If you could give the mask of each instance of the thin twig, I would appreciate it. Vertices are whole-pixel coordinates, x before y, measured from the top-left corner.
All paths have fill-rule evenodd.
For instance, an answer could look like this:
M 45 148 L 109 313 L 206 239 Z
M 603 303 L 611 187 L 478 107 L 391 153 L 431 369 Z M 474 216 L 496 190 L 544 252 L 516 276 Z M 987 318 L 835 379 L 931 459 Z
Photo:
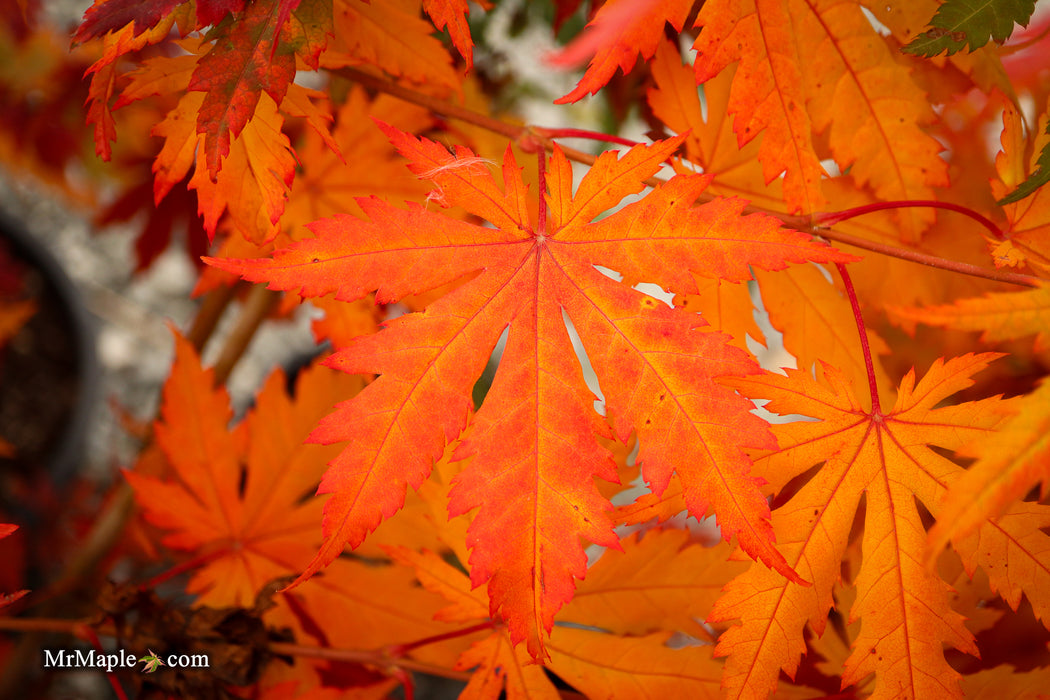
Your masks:
M 224 312 L 234 298 L 238 288 L 242 288 L 242 282 L 228 286 L 224 285 L 214 289 L 205 294 L 190 327 L 185 334 L 187 338 L 198 353 L 202 350 L 207 341 L 213 334 Z
M 281 299 L 282 293 L 269 290 L 263 285 L 254 285 L 248 294 L 234 328 L 226 339 L 214 366 L 214 374 L 216 386 L 224 384 L 235 366 L 247 348 L 261 324 Z

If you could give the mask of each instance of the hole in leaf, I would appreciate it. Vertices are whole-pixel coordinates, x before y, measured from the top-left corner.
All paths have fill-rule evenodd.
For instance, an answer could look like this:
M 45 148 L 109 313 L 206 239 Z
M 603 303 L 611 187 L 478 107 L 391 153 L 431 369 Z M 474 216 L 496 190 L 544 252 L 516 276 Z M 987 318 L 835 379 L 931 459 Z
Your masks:
M 563 307 L 562 315 L 568 335 L 571 341 L 585 381 L 588 387 L 596 397 L 594 404 L 595 411 L 602 415 L 606 415 L 604 394 L 601 390 L 598 378 L 589 359 L 583 344 L 568 314 Z
M 473 387 L 472 394 L 472 399 L 476 410 L 480 409 L 482 404 L 490 389 L 506 344 L 510 328 L 509 324 L 500 335 L 485 368 Z

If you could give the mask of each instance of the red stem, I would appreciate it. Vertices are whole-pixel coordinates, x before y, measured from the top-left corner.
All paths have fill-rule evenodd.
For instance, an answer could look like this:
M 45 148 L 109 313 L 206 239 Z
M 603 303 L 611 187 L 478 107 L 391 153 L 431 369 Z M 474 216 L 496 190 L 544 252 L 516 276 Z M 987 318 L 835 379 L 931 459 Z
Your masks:
M 403 688 L 405 700 L 414 700 L 414 685 L 411 674 L 402 668 L 394 668 L 390 674 L 399 681 Z
M 203 566 L 208 563 L 214 560 L 231 553 L 231 549 L 228 546 L 223 548 L 207 553 L 196 556 L 159 574 L 140 586 L 141 589 L 154 589 L 162 583 L 176 576 Z
M 877 383 L 875 376 L 873 361 L 868 341 L 866 328 L 852 281 L 844 263 L 835 263 L 842 279 L 852 308 L 861 343 L 869 385 L 869 389 L 871 397 L 871 414 L 874 418 L 882 416 Z
M 104 655 L 105 653 L 98 635 L 94 629 L 87 625 L 82 625 L 78 630 L 79 634 L 86 636 L 92 645 L 99 654 Z M 119 700 L 129 700 L 115 674 L 108 671 L 105 675 L 113 689 L 115 694 Z
M 812 219 L 815 224 L 826 226 L 830 226 L 852 218 L 876 211 L 891 209 L 912 208 L 936 208 L 948 210 L 963 214 L 976 221 L 991 232 L 993 236 L 1000 240 L 1004 238 L 1003 232 L 989 219 L 969 208 L 953 203 L 934 200 L 895 200 L 897 201 L 877 202 L 837 212 L 818 213 L 813 215 Z
M 493 629 L 494 625 L 493 621 L 486 621 L 469 627 L 420 639 L 415 641 L 390 647 L 387 653 L 394 658 L 399 658 L 403 657 L 411 651 L 420 647 L 472 634 L 476 632 Z
M 567 138 L 575 138 L 588 139 L 606 143 L 614 143 L 631 147 L 639 145 L 640 142 L 622 137 L 589 130 L 574 128 L 554 128 L 532 127 L 533 131 L 548 139 Z
M 1028 287 L 1037 287 L 1041 282 L 1035 277 L 994 269 L 986 269 L 973 265 L 948 260 L 909 249 L 891 246 L 827 228 L 832 217 L 845 215 L 847 212 L 823 214 L 824 223 L 819 227 L 814 225 L 814 217 L 795 216 L 759 207 L 748 205 L 742 213 L 760 213 L 777 218 L 791 228 L 881 254 L 963 274 Z M 394 96 L 448 117 L 455 118 L 505 136 L 520 143 L 530 128 L 512 125 L 499 120 L 412 90 L 351 68 L 344 68 L 334 72 L 371 88 Z M 562 152 L 571 160 L 588 165 L 594 165 L 597 157 L 562 145 Z M 541 135 L 540 130 L 533 127 L 530 132 L 550 151 L 554 143 Z M 665 181 L 656 177 L 645 179 L 645 184 L 655 187 Z M 697 200 L 701 203 L 715 199 L 714 195 L 703 192 Z M 950 208 L 941 202 L 933 202 L 931 206 Z M 918 205 L 916 201 L 909 205 Z

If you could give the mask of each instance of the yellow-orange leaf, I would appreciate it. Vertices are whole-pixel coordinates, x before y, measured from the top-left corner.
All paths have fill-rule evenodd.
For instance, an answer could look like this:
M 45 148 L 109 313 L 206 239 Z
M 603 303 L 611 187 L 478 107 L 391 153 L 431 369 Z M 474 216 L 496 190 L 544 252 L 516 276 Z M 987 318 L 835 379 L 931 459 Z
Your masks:
M 706 115 L 705 120 L 692 67 L 683 65 L 679 49 L 666 41 L 658 48 L 651 66 L 655 86 L 648 91 L 648 101 L 656 116 L 673 131 L 680 134 L 688 132 L 685 144 L 688 159 L 702 168 L 703 172 L 714 176 L 710 192 L 727 196 L 739 196 L 749 200 L 753 205 L 786 212 L 781 180 L 777 179 L 767 183 L 759 157 L 760 143 L 756 139 L 740 145 L 733 131 L 733 121 L 728 110 L 733 82 L 738 69 L 731 65 L 703 84 Z
M 861 4 L 850 0 L 729 0 L 705 3 L 696 22 L 703 28 L 694 46 L 699 51 L 694 65 L 698 82 L 706 82 L 732 63 L 739 62 L 728 109 L 736 115 L 735 129 L 741 146 L 763 133 L 759 154 L 767 183 L 784 171 L 784 195 L 791 210 L 810 212 L 820 209 L 824 201 L 820 183 L 822 171 L 813 135 L 826 132 L 832 155 L 840 170 L 848 170 L 859 185 L 870 187 L 880 199 L 927 199 L 933 197 L 933 187 L 947 185 L 947 165 L 939 158 L 940 144 L 921 129 L 935 117 L 924 93 L 914 84 L 907 69 L 893 59 L 891 49 L 863 14 Z M 906 237 L 914 240 L 933 220 L 932 210 L 911 210 L 900 217 Z
M 318 418 L 329 410 L 339 396 L 361 387 L 361 380 L 318 367 L 306 371 L 299 381 L 295 400 L 285 395 L 283 372 L 274 373 L 258 396 L 256 406 L 234 434 L 227 426 L 232 415 L 225 389 L 214 389 L 211 370 L 204 370 L 187 340 L 176 338 L 176 362 L 164 391 L 161 422 L 156 425 L 155 436 L 173 470 L 174 479 L 159 479 L 128 471 L 126 475 L 148 520 L 167 532 L 163 543 L 175 549 L 193 552 L 207 562 L 197 570 L 187 587 L 205 604 L 250 606 L 261 586 L 275 577 L 288 575 L 302 566 L 316 546 L 316 526 L 321 504 L 316 501 L 299 502 L 313 489 L 333 452 L 332 448 L 301 444 Z
M 925 324 L 967 331 L 983 331 L 980 340 L 984 342 L 997 342 L 1035 335 L 1035 350 L 1039 352 L 1050 347 L 1050 285 L 1044 285 L 1037 288 L 1019 292 L 991 293 L 979 298 L 963 299 L 951 304 L 920 308 L 893 308 L 889 310 L 892 316 L 900 321 L 912 324 L 917 321 Z
M 995 197 L 1004 197 L 1037 168 L 1035 160 L 1050 140 L 1050 136 L 1046 132 L 1048 116 L 1044 111 L 1035 128 L 1029 131 L 1030 145 L 1024 137 L 1025 129 L 1019 112 L 1012 104 L 1005 104 L 1003 115 L 1003 129 L 1000 141 L 1003 150 L 997 155 L 996 164 L 999 180 L 991 182 Z M 1031 264 L 1045 270 L 1050 270 L 1050 188 L 1041 187 L 1030 196 L 1003 208 L 1009 222 L 1009 242 Z M 1031 160 L 1026 160 L 1026 153 L 1031 153 Z
M 1004 424 L 998 433 L 980 445 L 971 447 L 968 452 L 981 457 L 953 487 L 943 505 L 943 516 L 930 532 L 930 549 L 927 557 L 933 557 L 949 540 L 971 534 L 985 519 L 997 517 L 1012 502 L 1021 498 L 1038 482 L 1043 482 L 1043 492 L 1047 493 L 1050 482 L 1050 381 L 1044 381 L 1038 388 L 1019 402 L 1017 415 Z
M 825 132 L 836 164 L 860 185 L 870 187 L 881 200 L 917 200 L 934 198 L 934 187 L 948 185 L 948 166 L 939 156 L 944 147 L 922 128 L 934 120 L 933 110 L 926 96 L 913 81 L 908 69 L 894 59 L 893 50 L 876 32 L 857 1 L 846 0 L 790 0 L 789 6 L 807 100 L 807 107 L 815 132 Z M 898 213 L 904 239 L 913 241 L 934 221 L 933 209 L 911 209 Z
M 764 179 L 768 184 L 784 172 L 784 192 L 787 203 L 792 211 L 812 212 L 821 209 L 825 202 L 819 186 L 824 171 L 815 152 L 812 140 L 813 125 L 806 109 L 805 83 L 800 64 L 787 0 L 728 0 L 703 4 L 696 22 L 702 29 L 694 47 L 698 51 L 694 65 L 697 83 L 705 83 L 732 63 L 739 62 L 730 98 L 729 111 L 735 115 L 735 129 L 740 145 L 745 144 L 762 134 L 759 156 L 763 165 Z
M 687 544 L 688 532 L 653 530 L 640 539 L 636 534 L 624 541 L 624 552 L 607 551 L 593 567 L 578 596 L 561 610 L 558 619 L 571 624 L 555 626 L 547 646 L 551 657 L 544 665 L 588 697 L 663 698 L 682 690 L 690 697 L 719 698 L 720 664 L 712 658 L 710 645 L 671 649 L 667 644 L 671 629 L 699 627 L 691 615 L 703 619 L 718 589 L 743 563 L 725 563 L 726 547 L 709 548 Z M 554 690 L 541 669 L 511 645 L 506 631 L 496 629 L 460 657 L 456 668 L 475 669 L 465 697 L 496 698 L 505 687 L 508 698 L 553 697 Z M 394 553 L 396 560 L 414 567 L 422 586 L 443 596 L 453 604 L 438 613 L 440 619 L 465 623 L 489 607 L 483 589 L 472 589 L 466 576 L 434 555 L 400 549 Z
M 804 648 L 803 629 L 808 624 L 818 635 L 823 633 L 847 543 L 861 497 L 866 497 L 863 560 L 856 580 L 857 598 L 850 611 L 850 621 L 859 619 L 862 625 L 843 677 L 844 687 L 875 673 L 876 697 L 961 698 L 957 673 L 944 661 L 943 643 L 975 654 L 974 640 L 950 606 L 948 585 L 923 567 L 926 537 L 915 500 L 937 515 L 940 498 L 962 469 L 929 447 L 957 449 L 969 441 L 986 439 L 1006 412 L 996 399 L 938 407 L 946 398 L 973 384 L 970 378 L 997 355 L 969 355 L 934 364 L 918 385 L 912 372 L 901 383 L 896 404 L 891 411 L 865 410 L 841 372 L 823 365 L 824 384 L 805 371 L 789 370 L 788 375 L 726 380 L 749 395 L 771 399 L 766 408 L 777 413 L 805 415 L 819 420 L 775 426 L 781 448 L 755 461 L 757 471 L 782 484 L 820 463 L 825 463 L 789 501 L 773 512 L 774 526 L 789 562 L 814 586 L 807 588 L 769 575 L 768 570 L 754 567 L 730 584 L 711 615 L 711 621 L 741 620 L 721 637 L 716 653 L 728 656 L 724 681 L 729 697 L 766 697 L 776 686 L 780 669 L 793 676 Z
M 690 532 L 683 530 L 649 530 L 642 538 L 636 534 L 621 540 L 623 551 L 607 550 L 578 588 L 571 606 L 565 610 L 564 618 L 578 624 L 602 629 L 619 634 L 639 635 L 660 631 L 681 631 L 700 639 L 709 638 L 710 633 L 700 624 L 730 578 L 744 570 L 747 564 L 727 560 L 731 548 L 722 543 L 712 548 L 689 542 Z
M 541 666 L 534 664 L 526 652 L 519 647 L 515 647 L 506 633 L 491 635 L 476 643 L 457 660 L 456 669 L 473 671 L 470 680 L 459 696 L 460 700 L 497 700 L 502 697 L 512 700 L 556 700 L 561 697 Z
M 667 643 L 671 633 L 659 633 L 637 637 L 623 637 L 558 626 L 552 635 L 550 643 L 551 660 L 550 668 L 589 698 L 622 698 L 626 700 L 663 700 L 672 696 L 716 700 L 722 697 L 720 685 L 720 664 L 711 656 L 712 648 L 708 645 L 672 649 Z
M 364 63 L 372 65 L 392 75 L 405 78 L 416 83 L 426 83 L 445 90 L 458 89 L 461 80 L 451 66 L 451 57 L 442 44 L 432 36 L 435 27 L 419 17 L 419 3 L 411 0 L 391 0 L 387 2 L 367 2 L 363 0 L 345 0 L 334 7 L 334 37 L 320 60 L 321 67 L 334 68 Z

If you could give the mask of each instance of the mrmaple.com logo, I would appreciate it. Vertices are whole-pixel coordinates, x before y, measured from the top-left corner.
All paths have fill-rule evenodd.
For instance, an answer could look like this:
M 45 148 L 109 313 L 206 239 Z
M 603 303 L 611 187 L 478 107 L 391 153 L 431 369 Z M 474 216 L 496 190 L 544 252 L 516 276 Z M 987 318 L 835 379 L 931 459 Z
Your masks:
M 121 649 L 106 653 L 92 649 L 62 650 L 52 650 L 44 649 L 43 666 L 47 669 L 79 669 L 84 668 L 101 669 L 111 673 L 114 669 L 133 668 L 142 663 L 141 672 L 151 673 L 164 666 L 175 668 L 210 668 L 210 660 L 207 654 L 170 654 L 162 658 L 151 650 L 147 655 L 140 657 Z

